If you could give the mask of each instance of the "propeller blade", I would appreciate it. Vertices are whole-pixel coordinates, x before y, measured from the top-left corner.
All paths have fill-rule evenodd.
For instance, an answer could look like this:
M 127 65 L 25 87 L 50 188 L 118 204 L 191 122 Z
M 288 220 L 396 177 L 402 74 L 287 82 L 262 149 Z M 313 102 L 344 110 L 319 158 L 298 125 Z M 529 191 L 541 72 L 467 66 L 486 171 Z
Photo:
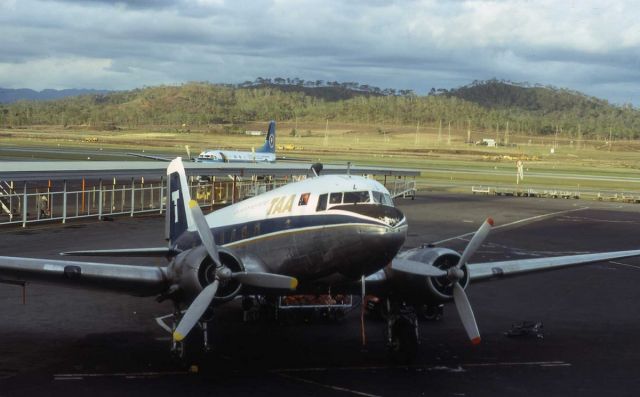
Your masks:
M 295 278 L 283 275 L 260 272 L 237 272 L 232 274 L 232 278 L 244 284 L 256 287 L 275 289 L 285 289 L 296 290 L 299 281 Z
M 215 281 L 202 290 L 186 311 L 182 319 L 173 333 L 173 339 L 178 342 L 184 339 L 202 316 L 211 303 L 218 289 L 219 281 L 215 279 Z
M 454 287 L 453 292 L 454 300 L 458 313 L 469 338 L 474 345 L 479 344 L 481 340 L 480 335 L 474 315 L 474 314 L 466 294 L 464 290 L 457 281 L 453 286 Z
M 447 272 L 434 266 L 419 262 L 400 258 L 395 258 L 392 262 L 391 267 L 393 270 L 416 275 L 431 277 L 438 277 L 447 275 Z
M 215 263 L 217 267 L 221 267 L 221 264 L 216 244 L 215 243 L 214 237 L 210 230 L 203 213 L 196 200 L 190 200 L 189 205 L 199 236 L 209 255 Z
M 457 267 L 459 268 L 466 263 L 475 252 L 481 245 L 489 233 L 494 223 L 493 218 L 488 218 L 480 227 L 475 233 L 466 247 L 463 253 L 458 262 Z

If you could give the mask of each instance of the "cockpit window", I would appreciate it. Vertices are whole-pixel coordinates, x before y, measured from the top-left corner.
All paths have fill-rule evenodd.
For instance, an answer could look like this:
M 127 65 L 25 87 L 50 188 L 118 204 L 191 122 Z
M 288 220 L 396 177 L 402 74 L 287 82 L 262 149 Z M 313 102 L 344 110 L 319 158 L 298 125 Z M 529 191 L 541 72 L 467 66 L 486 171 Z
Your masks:
M 382 198 L 382 204 L 385 205 L 393 207 L 394 205 L 393 201 L 388 193 L 383 193 Z
M 326 210 L 327 204 L 327 200 L 328 194 L 321 194 L 319 197 L 317 206 L 316 211 L 322 211 Z
M 329 200 L 329 203 L 332 204 L 340 204 L 342 201 L 342 193 L 331 193 Z
M 391 198 L 389 194 L 376 191 L 372 191 L 373 203 L 377 203 L 389 206 L 394 206 L 393 200 Z
M 364 203 L 368 202 L 369 200 L 369 192 L 367 191 L 358 191 L 354 192 L 345 192 L 343 198 L 343 203 L 347 204 Z

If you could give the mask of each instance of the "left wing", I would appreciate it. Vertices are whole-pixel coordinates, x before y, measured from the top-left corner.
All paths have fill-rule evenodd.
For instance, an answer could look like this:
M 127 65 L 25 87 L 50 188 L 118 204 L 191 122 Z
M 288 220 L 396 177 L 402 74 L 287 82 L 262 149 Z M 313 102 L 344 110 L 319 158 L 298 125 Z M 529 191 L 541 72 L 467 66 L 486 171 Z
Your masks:
M 574 255 L 515 260 L 492 262 L 469 264 L 467 266 L 471 281 L 476 281 L 502 277 L 519 275 L 527 273 L 551 270 L 567 267 L 630 257 L 640 256 L 640 250 L 630 250 L 626 251 L 618 251 L 589 254 Z
M 56 260 L 0 256 L 0 278 L 12 281 L 22 281 L 52 284 L 88 289 L 99 289 L 126 293 L 137 296 L 153 296 L 167 289 L 166 274 L 166 269 L 153 266 L 140 266 Z
M 154 247 L 150 248 L 142 248 L 120 249 L 90 250 L 67 251 L 59 253 L 60 255 L 67 256 L 99 256 L 122 257 L 172 257 L 177 255 L 180 251 L 167 247 Z

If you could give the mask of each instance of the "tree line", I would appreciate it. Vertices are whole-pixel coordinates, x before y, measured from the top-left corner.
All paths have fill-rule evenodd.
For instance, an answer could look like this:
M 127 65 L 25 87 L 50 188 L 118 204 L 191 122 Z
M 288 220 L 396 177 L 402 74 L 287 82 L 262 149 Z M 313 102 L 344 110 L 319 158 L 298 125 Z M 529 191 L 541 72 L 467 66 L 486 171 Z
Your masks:
M 630 106 L 614 106 L 605 101 L 571 91 L 547 87 L 530 87 L 494 80 L 479 82 L 454 90 L 433 90 L 429 95 L 417 95 L 411 91 L 383 89 L 351 82 L 344 83 L 277 78 L 273 79 L 258 78 L 254 81 L 235 85 L 224 85 L 196 82 L 173 86 L 157 86 L 104 94 L 78 96 L 50 101 L 22 101 L 7 105 L 0 105 L 0 125 L 6 128 L 30 125 L 113 125 L 125 128 L 134 128 L 146 126 L 206 126 L 214 124 L 241 124 L 249 121 L 274 119 L 280 121 L 294 120 L 318 122 L 331 121 L 381 126 L 387 124 L 433 126 L 451 123 L 464 130 L 470 125 L 474 130 L 503 131 L 508 123 L 511 133 L 550 135 L 555 134 L 578 138 L 608 138 L 609 134 L 617 139 L 637 139 L 640 135 L 640 111 Z

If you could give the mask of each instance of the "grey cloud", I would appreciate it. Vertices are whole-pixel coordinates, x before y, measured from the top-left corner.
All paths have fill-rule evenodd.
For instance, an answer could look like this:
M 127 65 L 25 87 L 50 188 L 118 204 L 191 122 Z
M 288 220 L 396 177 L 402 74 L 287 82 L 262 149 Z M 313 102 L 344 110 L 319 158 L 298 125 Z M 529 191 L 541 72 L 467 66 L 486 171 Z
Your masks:
M 76 77 L 90 88 L 134 88 L 142 82 L 147 85 L 196 80 L 223 82 L 239 82 L 259 76 L 275 76 L 360 82 L 386 87 L 409 88 L 425 93 L 431 86 L 447 88 L 493 77 L 558 85 L 614 98 L 624 90 L 622 83 L 636 87 L 640 81 L 638 47 L 632 43 L 625 48 L 616 44 L 596 50 L 583 48 L 568 41 L 540 40 L 527 41 L 531 35 L 501 36 L 497 39 L 475 40 L 476 31 L 465 31 L 465 25 L 448 25 L 467 12 L 471 3 L 462 1 L 442 3 L 411 1 L 355 1 L 351 2 L 302 0 L 294 1 L 225 2 L 149 0 L 111 2 L 106 0 L 67 0 L 45 1 L 25 0 L 16 3 L 14 9 L 0 13 L 0 65 L 30 64 L 45 59 L 108 60 L 111 64 L 103 70 Z M 8 76 L 0 76 L 0 86 L 31 87 L 46 81 L 42 75 L 21 75 L 22 82 Z M 509 5 L 509 0 L 490 4 Z

